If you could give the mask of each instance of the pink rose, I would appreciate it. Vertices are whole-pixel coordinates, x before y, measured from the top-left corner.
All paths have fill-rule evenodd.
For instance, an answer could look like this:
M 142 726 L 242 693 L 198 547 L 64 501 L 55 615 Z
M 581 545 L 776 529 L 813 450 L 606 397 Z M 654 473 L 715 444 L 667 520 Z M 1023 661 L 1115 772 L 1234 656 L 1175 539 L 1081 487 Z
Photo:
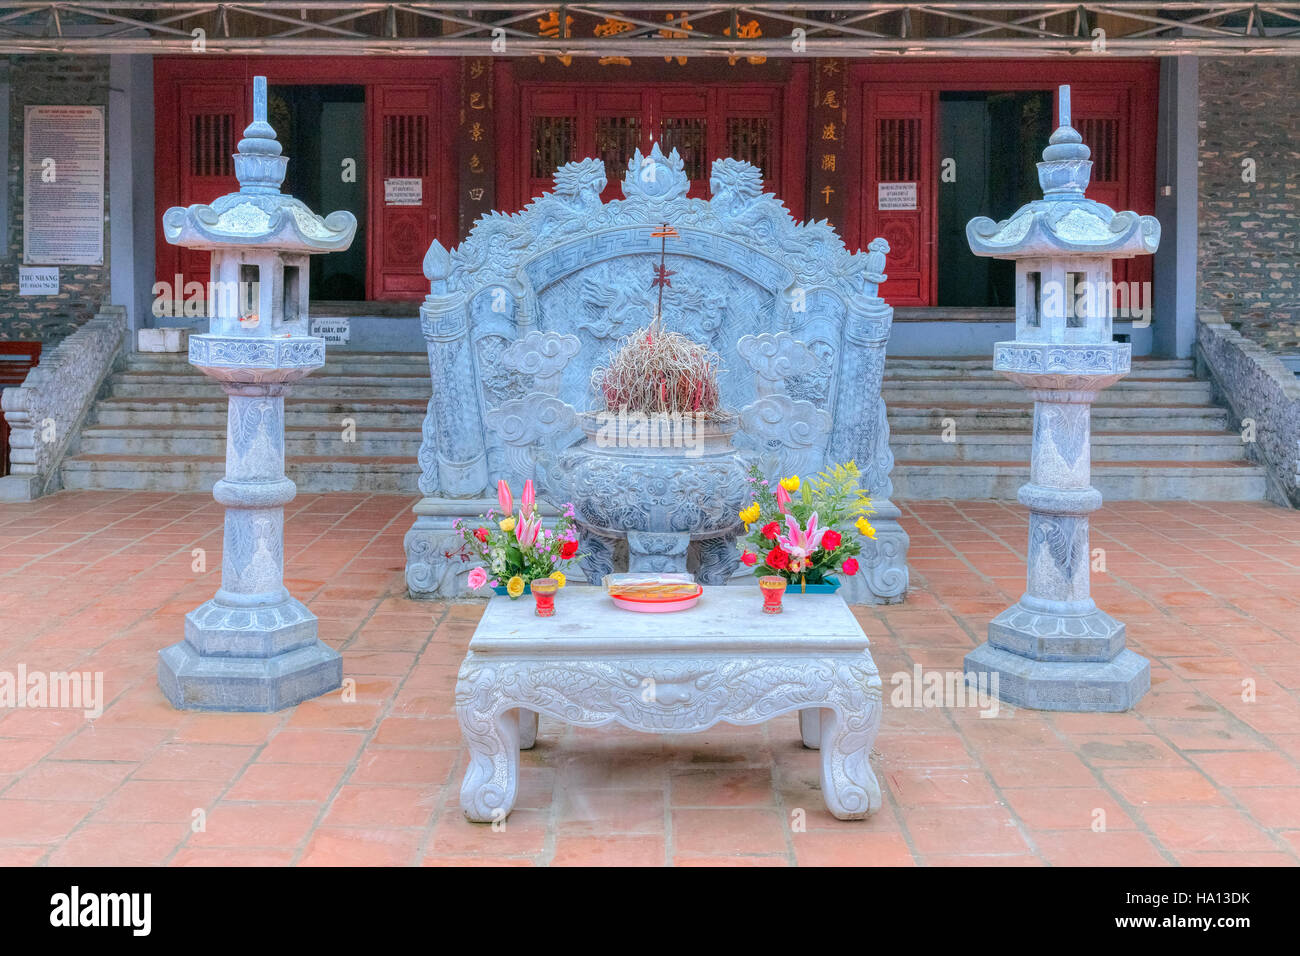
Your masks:
M 483 567 L 476 567 L 471 569 L 468 575 L 468 583 L 471 588 L 475 590 L 481 589 L 487 582 L 487 575 Z
M 850 557 L 843 562 L 842 567 L 843 570 L 846 575 L 851 576 L 855 575 L 859 569 L 859 562 L 854 558 Z

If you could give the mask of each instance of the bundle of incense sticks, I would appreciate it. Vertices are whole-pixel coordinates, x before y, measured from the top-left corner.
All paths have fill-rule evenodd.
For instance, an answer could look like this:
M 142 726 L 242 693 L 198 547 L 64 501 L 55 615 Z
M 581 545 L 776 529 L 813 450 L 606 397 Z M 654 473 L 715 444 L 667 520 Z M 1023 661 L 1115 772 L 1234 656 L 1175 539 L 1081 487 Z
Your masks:
M 669 599 L 692 597 L 698 593 L 699 588 L 690 574 L 682 573 L 639 574 L 634 573 L 617 573 L 606 575 L 603 579 L 603 584 L 608 594 L 615 596 L 651 597 Z

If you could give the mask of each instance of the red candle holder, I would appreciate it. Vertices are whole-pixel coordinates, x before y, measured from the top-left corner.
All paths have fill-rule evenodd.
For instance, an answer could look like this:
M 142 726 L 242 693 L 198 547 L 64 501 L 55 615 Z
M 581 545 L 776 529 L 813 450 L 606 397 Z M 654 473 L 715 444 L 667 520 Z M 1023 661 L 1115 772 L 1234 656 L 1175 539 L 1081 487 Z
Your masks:
M 763 576 L 759 580 L 763 598 L 762 612 L 769 614 L 778 614 L 783 612 L 782 598 L 787 586 L 786 580 L 779 576 Z
M 559 585 L 557 580 L 553 578 L 535 579 L 531 584 L 531 592 L 536 602 L 536 615 L 545 617 L 553 616 L 555 612 L 554 601 Z

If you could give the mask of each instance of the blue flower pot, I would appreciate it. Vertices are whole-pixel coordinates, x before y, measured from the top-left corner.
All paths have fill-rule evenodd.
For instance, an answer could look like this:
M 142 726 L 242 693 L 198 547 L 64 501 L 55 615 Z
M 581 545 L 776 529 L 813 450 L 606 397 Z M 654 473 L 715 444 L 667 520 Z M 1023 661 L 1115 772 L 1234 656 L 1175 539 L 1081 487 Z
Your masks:
M 786 594 L 797 594 L 801 593 L 812 594 L 834 594 L 840 585 L 839 579 L 832 577 L 826 577 L 822 583 L 814 584 L 807 584 L 802 587 L 797 583 L 790 583 L 787 587 Z
M 492 588 L 496 595 L 508 596 L 507 586 L 503 585 L 497 585 Z M 525 582 L 525 586 L 521 596 L 524 595 L 531 594 L 531 582 Z

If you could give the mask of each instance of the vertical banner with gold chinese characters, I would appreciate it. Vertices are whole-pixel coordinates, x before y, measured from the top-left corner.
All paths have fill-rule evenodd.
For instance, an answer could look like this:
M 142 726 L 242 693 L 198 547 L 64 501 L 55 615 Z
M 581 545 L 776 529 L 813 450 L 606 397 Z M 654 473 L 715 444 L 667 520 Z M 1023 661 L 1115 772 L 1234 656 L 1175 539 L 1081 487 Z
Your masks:
M 843 59 L 819 59 L 814 61 L 812 92 L 811 126 L 808 139 L 809 185 L 809 218 L 817 220 L 828 219 L 835 228 L 842 231 L 845 224 L 846 194 L 845 182 L 847 143 L 847 62 Z
M 467 57 L 461 59 L 461 98 L 457 142 L 459 166 L 459 237 L 464 239 L 475 220 L 494 208 L 496 167 L 494 141 L 492 67 L 490 57 Z

